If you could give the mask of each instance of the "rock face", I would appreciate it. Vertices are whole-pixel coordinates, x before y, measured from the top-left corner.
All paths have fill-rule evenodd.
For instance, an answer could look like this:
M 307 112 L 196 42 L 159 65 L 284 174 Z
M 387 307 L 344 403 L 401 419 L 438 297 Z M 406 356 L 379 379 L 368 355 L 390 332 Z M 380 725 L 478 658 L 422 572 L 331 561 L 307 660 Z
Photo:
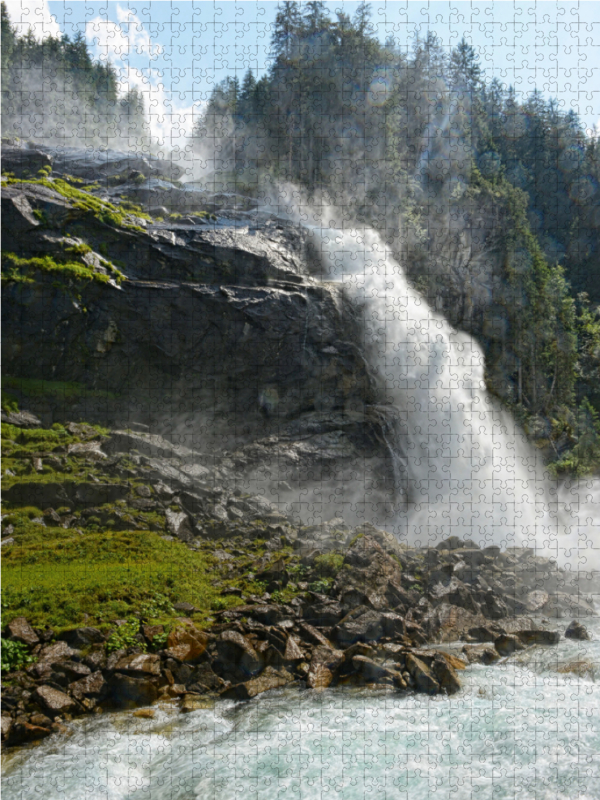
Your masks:
M 145 223 L 143 230 L 126 229 L 80 212 L 75 203 L 47 186 L 17 183 L 3 187 L 3 249 L 27 258 L 50 256 L 57 259 L 79 241 L 121 266 L 128 277 L 121 286 L 90 281 L 80 287 L 81 302 L 74 304 L 70 290 L 52 275 L 36 272 L 34 283 L 7 283 L 2 294 L 6 334 L 3 338 L 3 370 L 15 378 L 31 378 L 30 365 L 36 363 L 36 378 L 81 384 L 89 396 L 68 408 L 49 397 L 30 401 L 48 421 L 64 420 L 67 413 L 111 424 L 128 418 L 134 405 L 140 420 L 170 434 L 188 425 L 187 439 L 208 422 L 214 440 L 234 451 L 236 464 L 256 483 L 266 474 L 276 475 L 280 484 L 343 482 L 355 479 L 353 467 L 360 459 L 361 483 L 371 487 L 372 516 L 385 517 L 389 497 L 398 490 L 385 432 L 393 421 L 391 409 L 379 405 L 380 395 L 360 348 L 360 327 L 357 316 L 337 285 L 317 283 L 311 276 L 314 260 L 302 229 L 270 214 L 254 213 L 252 227 L 237 203 L 210 225 L 178 222 Z M 99 154 L 96 160 L 77 154 L 53 154 L 55 175 L 68 164 L 89 176 L 94 169 L 112 171 L 130 162 L 120 154 Z M 206 210 L 211 198 L 190 188 L 186 200 L 197 204 L 198 211 Z M 106 386 L 114 396 L 109 404 L 90 395 Z M 185 526 L 174 535 L 186 538 Z M 243 430 L 231 422 L 244 419 Z M 69 238 L 62 232 L 69 219 Z M 96 256 L 96 269 L 106 271 Z M 169 173 L 174 165 L 161 166 Z

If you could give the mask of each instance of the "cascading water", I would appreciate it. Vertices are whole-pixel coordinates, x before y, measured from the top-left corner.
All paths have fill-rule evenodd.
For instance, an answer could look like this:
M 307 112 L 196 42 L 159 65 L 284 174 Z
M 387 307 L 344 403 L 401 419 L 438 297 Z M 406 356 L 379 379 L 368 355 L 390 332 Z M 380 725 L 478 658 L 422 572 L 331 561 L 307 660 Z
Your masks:
M 591 495 L 585 495 L 588 505 L 587 528 L 580 528 L 577 513 L 569 515 L 559 509 L 557 489 L 544 473 L 541 459 L 508 413 L 497 406 L 486 392 L 484 376 L 484 356 L 478 344 L 466 334 L 455 332 L 444 318 L 432 311 L 422 297 L 410 285 L 403 270 L 374 230 L 311 227 L 313 242 L 320 252 L 326 279 L 342 282 L 351 301 L 362 307 L 365 353 L 383 382 L 387 402 L 394 406 L 398 416 L 393 445 L 408 471 L 408 511 L 396 514 L 396 533 L 403 538 L 424 545 L 455 534 L 483 545 L 532 546 L 568 561 L 574 552 L 594 545 L 588 538 L 598 517 Z M 589 569 L 593 564 L 588 551 L 585 564 Z M 571 500 L 577 496 L 578 488 L 571 488 Z

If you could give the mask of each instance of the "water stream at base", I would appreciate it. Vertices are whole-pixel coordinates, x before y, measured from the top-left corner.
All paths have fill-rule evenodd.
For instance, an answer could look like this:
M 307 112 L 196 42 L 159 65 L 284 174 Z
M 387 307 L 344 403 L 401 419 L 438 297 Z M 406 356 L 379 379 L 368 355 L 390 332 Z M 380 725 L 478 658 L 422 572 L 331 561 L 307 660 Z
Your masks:
M 463 690 L 452 698 L 345 689 L 323 691 L 279 690 L 246 703 L 220 702 L 213 708 L 182 714 L 170 708 L 157 709 L 155 719 L 140 719 L 127 712 L 77 720 L 71 724 L 72 735 L 57 735 L 35 747 L 4 758 L 3 800 L 139 800 L 219 800 L 330 799 L 356 800 L 371 796 L 383 800 L 491 800 L 597 800 L 600 783 L 600 686 L 589 672 L 583 677 L 556 672 L 558 664 L 584 660 L 595 666 L 596 677 L 600 682 L 600 618 L 582 620 L 594 638 L 588 643 L 563 639 L 557 647 L 534 647 L 521 656 L 490 667 L 473 666 L 462 672 Z

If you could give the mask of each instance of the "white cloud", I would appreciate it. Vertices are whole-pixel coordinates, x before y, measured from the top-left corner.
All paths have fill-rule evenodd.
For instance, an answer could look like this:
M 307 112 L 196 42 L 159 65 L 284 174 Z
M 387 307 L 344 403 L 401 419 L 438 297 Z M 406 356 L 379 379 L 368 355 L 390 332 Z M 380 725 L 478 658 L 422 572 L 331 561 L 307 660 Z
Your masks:
M 51 16 L 47 0 L 5 0 L 9 17 L 19 36 L 25 35 L 31 29 L 37 40 L 41 40 L 49 35 L 60 36 L 61 32 L 55 16 Z

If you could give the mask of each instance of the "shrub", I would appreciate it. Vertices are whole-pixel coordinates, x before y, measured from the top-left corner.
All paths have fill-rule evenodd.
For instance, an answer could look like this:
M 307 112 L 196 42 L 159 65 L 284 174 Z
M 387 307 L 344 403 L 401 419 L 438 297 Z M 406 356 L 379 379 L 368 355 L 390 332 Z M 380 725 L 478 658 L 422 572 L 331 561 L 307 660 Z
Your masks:
M 126 649 L 133 646 L 139 646 L 142 650 L 146 651 L 146 645 L 138 640 L 137 636 L 139 632 L 139 620 L 132 619 L 119 627 L 111 634 L 106 643 L 106 650 L 109 653 L 122 649 Z
M 28 649 L 25 644 L 6 639 L 1 639 L 1 672 L 10 672 L 21 669 L 27 665 L 35 662 L 36 658 L 28 654 Z

